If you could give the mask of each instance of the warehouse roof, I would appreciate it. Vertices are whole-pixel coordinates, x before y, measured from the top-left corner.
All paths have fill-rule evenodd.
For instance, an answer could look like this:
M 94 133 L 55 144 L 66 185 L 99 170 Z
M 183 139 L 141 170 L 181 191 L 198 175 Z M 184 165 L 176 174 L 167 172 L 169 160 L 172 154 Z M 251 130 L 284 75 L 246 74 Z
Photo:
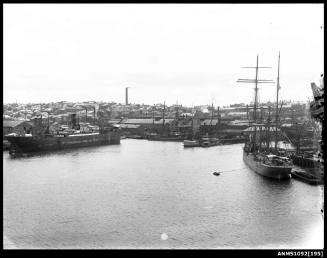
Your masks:
M 33 124 L 31 122 L 22 120 L 3 120 L 3 127 L 11 127 L 13 128 L 23 123 L 27 123 L 28 125 L 33 126 Z

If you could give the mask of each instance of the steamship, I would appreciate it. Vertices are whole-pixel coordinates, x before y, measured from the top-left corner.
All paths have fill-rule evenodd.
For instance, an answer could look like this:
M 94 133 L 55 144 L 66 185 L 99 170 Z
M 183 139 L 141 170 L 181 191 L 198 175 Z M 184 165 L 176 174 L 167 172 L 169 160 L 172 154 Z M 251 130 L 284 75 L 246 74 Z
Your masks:
M 79 123 L 76 123 L 76 114 L 72 114 L 71 119 L 70 128 L 64 131 L 58 131 L 55 133 L 49 133 L 49 126 L 45 127 L 42 124 L 42 118 L 37 118 L 34 120 L 35 126 L 32 131 L 32 134 L 15 135 L 15 134 L 6 135 L 5 137 L 11 144 L 9 151 L 11 155 L 49 151 L 67 149 L 72 148 L 94 146 L 116 144 L 120 144 L 120 132 L 114 127 L 101 128 L 96 132 L 81 132 Z

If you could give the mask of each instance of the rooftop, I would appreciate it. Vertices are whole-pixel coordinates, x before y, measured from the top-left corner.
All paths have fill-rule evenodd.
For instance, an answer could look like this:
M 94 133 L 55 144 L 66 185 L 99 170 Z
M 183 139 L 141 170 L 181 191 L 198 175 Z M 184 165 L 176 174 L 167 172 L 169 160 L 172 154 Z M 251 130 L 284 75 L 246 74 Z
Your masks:
M 28 121 L 20 120 L 3 120 L 3 127 L 15 127 L 23 123 L 27 123 L 31 125 L 32 127 L 32 123 Z

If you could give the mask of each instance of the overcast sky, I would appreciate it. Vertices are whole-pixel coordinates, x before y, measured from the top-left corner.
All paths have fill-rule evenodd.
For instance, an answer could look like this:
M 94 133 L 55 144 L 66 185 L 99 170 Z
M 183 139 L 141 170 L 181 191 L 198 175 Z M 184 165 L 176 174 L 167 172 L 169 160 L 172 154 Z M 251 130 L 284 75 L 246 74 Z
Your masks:
M 86 4 L 4 4 L 4 83 L 3 87 L 4 103 L 19 102 L 18 103 L 68 101 L 83 101 L 87 100 L 125 102 L 125 87 L 129 87 L 129 102 L 152 104 L 165 101 L 169 105 L 177 103 L 189 106 L 213 103 L 217 106 L 243 102 L 248 103 L 253 100 L 253 85 L 236 83 L 237 78 L 255 78 L 255 69 L 242 69 L 241 66 L 254 66 L 259 54 L 259 65 L 273 67 L 259 71 L 259 79 L 277 79 L 278 50 L 281 54 L 280 78 L 281 90 L 281 99 L 306 100 L 312 97 L 310 84 L 313 80 L 318 83 L 324 67 L 323 58 L 324 54 L 323 41 L 323 4 L 249 4 L 243 5 L 229 4 Z M 260 88 L 260 101 L 275 100 L 276 84 L 262 84 Z

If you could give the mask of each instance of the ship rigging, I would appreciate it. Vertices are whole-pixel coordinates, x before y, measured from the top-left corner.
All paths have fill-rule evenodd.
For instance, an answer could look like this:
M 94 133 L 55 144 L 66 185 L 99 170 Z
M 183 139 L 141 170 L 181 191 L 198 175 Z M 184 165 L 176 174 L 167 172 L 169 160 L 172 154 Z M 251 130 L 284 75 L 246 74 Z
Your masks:
M 263 123 L 262 110 L 261 108 L 261 113 L 260 124 L 258 124 L 257 114 L 258 104 L 258 83 L 275 83 L 271 80 L 258 80 L 258 72 L 259 68 L 272 68 L 270 67 L 259 67 L 258 62 L 258 54 L 255 67 L 243 67 L 246 68 L 255 68 L 256 72 L 255 79 L 238 79 L 237 82 L 242 83 L 254 83 L 255 87 L 253 120 L 250 123 L 251 129 L 249 135 L 249 141 L 246 142 L 243 151 L 243 160 L 252 170 L 261 175 L 267 177 L 277 179 L 285 179 L 290 178 L 292 167 L 288 158 L 277 155 L 277 151 L 278 115 L 278 92 L 280 87 L 279 84 L 279 76 L 280 54 L 278 60 L 277 92 L 276 110 L 275 133 L 275 153 L 272 153 L 269 146 L 271 130 L 270 117 L 270 110 L 269 113 L 269 117 L 267 123 Z M 262 145 L 262 131 L 263 127 L 266 132 L 266 144 L 265 149 Z

